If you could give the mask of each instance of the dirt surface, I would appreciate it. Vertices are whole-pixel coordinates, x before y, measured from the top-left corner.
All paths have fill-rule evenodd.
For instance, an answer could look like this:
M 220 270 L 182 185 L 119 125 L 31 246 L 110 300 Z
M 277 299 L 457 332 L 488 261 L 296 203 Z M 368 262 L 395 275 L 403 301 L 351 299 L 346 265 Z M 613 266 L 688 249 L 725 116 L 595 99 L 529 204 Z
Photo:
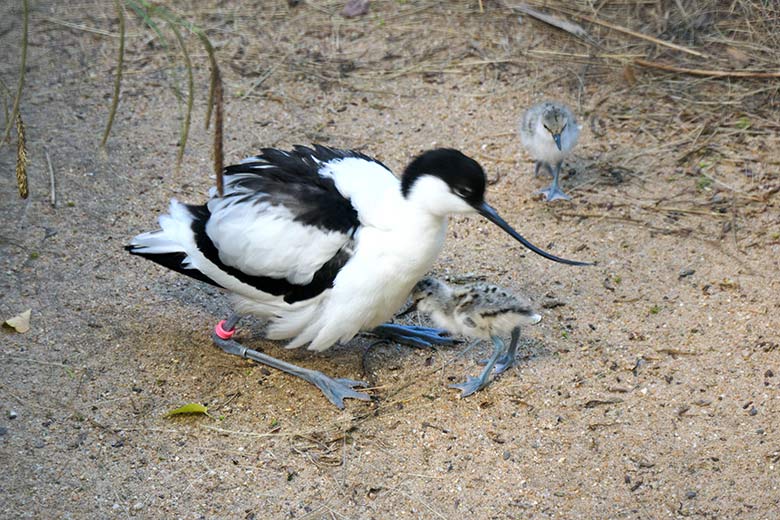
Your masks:
M 152 229 L 171 198 L 201 203 L 212 181 L 209 136 L 203 127 L 209 67 L 196 38 L 189 37 L 197 89 L 191 136 L 180 171 L 174 164 L 182 109 L 174 90 L 187 84 L 172 34 L 167 52 L 153 32 L 128 15 L 126 70 L 120 107 L 106 155 L 97 150 L 109 108 L 119 31 L 111 2 L 82 2 L 64 7 L 44 1 L 32 4 L 27 80 L 21 107 L 27 125 L 31 198 L 19 200 L 13 176 L 15 144 L 1 147 L 0 316 L 4 319 L 32 308 L 32 329 L 24 335 L 2 329 L 0 353 L 0 515 L 4 518 L 477 518 L 710 518 L 771 519 L 780 516 L 780 351 L 778 341 L 780 230 L 776 99 L 760 95 L 764 84 L 747 85 L 757 96 L 719 107 L 717 95 L 728 83 L 684 83 L 681 78 L 638 71 L 627 78 L 622 69 L 559 58 L 548 50 L 577 51 L 571 39 L 486 1 L 484 14 L 475 2 L 373 2 L 369 15 L 347 20 L 339 15 L 341 2 L 228 2 L 174 5 L 176 12 L 206 28 L 216 45 L 226 84 L 226 161 L 234 162 L 262 147 L 316 142 L 363 150 L 399 171 L 421 149 L 453 146 L 480 160 L 493 181 L 487 199 L 526 237 L 557 255 L 599 262 L 596 267 L 576 268 L 555 264 L 526 251 L 489 223 L 476 217 L 453 219 L 434 273 L 449 277 L 478 276 L 533 298 L 545 318 L 525 333 L 522 362 L 483 391 L 464 400 L 446 386 L 477 370 L 487 344 L 461 355 L 462 347 L 420 350 L 360 338 L 320 355 L 287 351 L 261 338 L 262 324 L 247 320 L 239 338 L 247 345 L 335 376 L 371 380 L 375 403 L 349 402 L 343 412 L 330 405 L 316 389 L 299 380 L 223 353 L 210 342 L 210 330 L 230 309 L 221 292 L 126 254 L 122 246 L 138 232 Z M 547 204 L 532 195 L 548 181 L 533 178 L 531 161 L 521 149 L 515 126 L 524 108 L 546 97 L 564 100 L 582 117 L 583 138 L 561 181 L 573 201 Z M 14 1 L 0 6 L 1 78 L 13 91 L 17 76 L 21 12 Z M 164 417 L 165 412 L 192 401 L 207 404 L 212 416 Z M 57 206 L 50 205 L 48 153 L 56 180 Z

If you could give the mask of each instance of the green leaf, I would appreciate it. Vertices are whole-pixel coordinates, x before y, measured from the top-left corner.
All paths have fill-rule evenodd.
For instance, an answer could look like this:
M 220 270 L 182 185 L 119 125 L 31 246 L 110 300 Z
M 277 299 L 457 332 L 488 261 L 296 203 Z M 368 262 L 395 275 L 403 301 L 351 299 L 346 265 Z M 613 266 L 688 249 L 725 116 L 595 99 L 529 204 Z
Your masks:
M 165 414 L 165 417 L 169 417 L 177 415 L 186 414 L 202 414 L 211 417 L 208 413 L 208 408 L 202 404 L 196 403 L 190 403 L 170 411 Z

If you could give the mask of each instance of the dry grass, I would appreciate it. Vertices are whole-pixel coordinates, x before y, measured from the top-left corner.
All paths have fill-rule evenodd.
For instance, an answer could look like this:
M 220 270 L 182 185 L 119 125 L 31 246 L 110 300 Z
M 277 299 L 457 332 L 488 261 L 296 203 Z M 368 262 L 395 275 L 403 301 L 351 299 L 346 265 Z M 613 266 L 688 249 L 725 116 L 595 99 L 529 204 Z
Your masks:
M 475 73 L 510 86 L 514 74 L 534 65 L 543 85 L 561 85 L 576 93 L 576 108 L 599 141 L 581 153 L 581 169 L 599 173 L 574 188 L 590 194 L 600 205 L 599 186 L 628 177 L 643 183 L 663 184 L 680 175 L 690 177 L 693 190 L 661 200 L 633 200 L 631 218 L 653 229 L 690 233 L 667 220 L 669 216 L 698 213 L 712 221 L 712 230 L 729 228 L 720 222 L 731 217 L 733 229 L 741 218 L 760 213 L 779 188 L 770 167 L 778 162 L 758 141 L 776 134 L 779 83 L 774 81 L 780 56 L 780 8 L 773 2 L 754 0 L 664 0 L 627 3 L 623 0 L 530 1 L 502 0 L 454 3 L 425 0 L 378 6 L 364 17 L 348 19 L 341 16 L 342 0 L 310 0 L 303 9 L 283 2 L 255 2 L 241 7 L 257 17 L 234 16 L 227 8 L 207 7 L 195 2 L 165 6 L 142 0 L 124 0 L 135 15 L 127 40 L 120 9 L 119 54 L 112 102 L 103 143 L 108 137 L 119 99 L 123 69 L 131 75 L 155 67 L 175 77 L 180 61 L 169 47 L 165 35 L 173 33 L 182 55 L 187 84 L 177 159 L 181 162 L 187 141 L 196 87 L 193 66 L 207 58 L 211 71 L 205 121 L 207 128 L 214 112 L 213 157 L 218 189 L 221 183 L 223 137 L 222 78 L 219 62 L 226 64 L 227 94 L 267 102 L 301 102 L 293 92 L 276 93 L 275 84 L 292 80 L 318 83 L 322 90 L 345 89 L 370 100 L 373 107 L 383 108 L 399 95 L 387 83 L 406 77 L 421 77 L 424 88 L 437 89 L 443 82 Z M 643 145 L 623 148 L 610 145 L 614 128 L 630 129 Z M 333 140 L 324 128 L 295 128 L 296 140 Z M 86 31 L 93 24 L 48 17 L 59 25 Z M 546 15 L 547 24 L 527 14 L 518 23 L 519 5 Z M 376 44 L 369 47 L 350 45 L 370 31 Z M 722 166 L 747 172 L 742 177 L 722 178 Z M 488 150 L 481 157 L 490 161 L 514 162 Z M 604 94 L 590 86 L 608 82 L 616 87 Z M 466 91 L 453 94 L 478 98 L 493 94 Z M 496 137 L 496 146 L 513 138 L 510 133 Z M 191 36 L 196 36 L 205 54 L 196 52 Z M 563 64 L 570 71 L 566 77 L 554 72 Z M 467 23 L 477 17 L 485 21 L 482 25 Z M 396 42 L 416 42 L 396 47 Z M 152 37 L 158 47 L 147 45 Z M 602 214 L 591 209 L 585 215 Z

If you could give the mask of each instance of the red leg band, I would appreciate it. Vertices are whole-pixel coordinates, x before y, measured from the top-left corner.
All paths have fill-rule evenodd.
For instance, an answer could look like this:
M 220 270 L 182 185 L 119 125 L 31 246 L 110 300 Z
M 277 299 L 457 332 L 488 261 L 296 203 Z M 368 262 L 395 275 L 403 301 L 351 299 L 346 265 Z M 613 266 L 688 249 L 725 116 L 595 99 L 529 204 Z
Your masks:
M 228 331 L 224 329 L 224 325 L 226 322 L 226 320 L 221 320 L 215 327 L 215 332 L 219 338 L 224 340 L 228 340 L 232 338 L 236 331 L 236 329 L 234 328 Z

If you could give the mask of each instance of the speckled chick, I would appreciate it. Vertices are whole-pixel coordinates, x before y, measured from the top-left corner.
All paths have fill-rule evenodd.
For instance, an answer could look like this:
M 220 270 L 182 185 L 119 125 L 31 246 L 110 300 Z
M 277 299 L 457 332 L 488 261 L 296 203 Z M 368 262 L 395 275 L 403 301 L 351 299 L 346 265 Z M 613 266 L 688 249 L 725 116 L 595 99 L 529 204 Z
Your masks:
M 417 283 L 411 295 L 413 304 L 418 311 L 428 314 L 436 325 L 451 333 L 477 339 L 491 339 L 494 345 L 494 352 L 479 377 L 467 376 L 466 382 L 450 386 L 462 390 L 461 397 L 466 397 L 488 385 L 490 372 L 495 368 L 496 374 L 500 374 L 514 364 L 521 326 L 536 324 L 541 320 L 541 316 L 534 310 L 529 300 L 520 295 L 514 294 L 504 288 L 486 283 L 476 283 L 454 288 L 439 280 L 431 277 L 426 277 Z M 507 349 L 502 337 L 511 334 L 511 342 Z
M 554 178 L 550 186 L 538 191 L 545 195 L 547 202 L 561 199 L 566 200 L 571 199 L 559 188 L 559 176 L 563 160 L 570 154 L 577 144 L 580 128 L 572 111 L 562 103 L 545 101 L 530 108 L 525 112 L 521 120 L 519 130 L 521 141 L 528 152 L 535 161 L 534 175 L 538 175 L 539 169 L 544 166 Z

